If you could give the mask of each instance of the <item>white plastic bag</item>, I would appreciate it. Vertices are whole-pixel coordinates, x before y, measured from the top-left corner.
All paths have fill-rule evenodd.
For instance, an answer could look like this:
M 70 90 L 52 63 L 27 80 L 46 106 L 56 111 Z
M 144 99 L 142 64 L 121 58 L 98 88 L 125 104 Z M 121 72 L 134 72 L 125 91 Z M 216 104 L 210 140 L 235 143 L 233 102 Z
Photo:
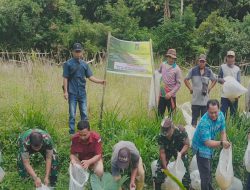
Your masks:
M 169 172 L 175 176 L 178 180 L 182 181 L 182 179 L 186 171 L 186 169 L 180 155 L 179 154 L 175 162 L 173 162 L 172 167 L 169 163 Z M 171 178 L 167 177 L 165 182 L 164 183 L 164 188 L 174 190 L 179 190 L 179 187 Z
M 189 168 L 190 173 L 191 173 L 196 170 L 198 170 L 197 159 L 196 155 L 194 155 L 191 161 Z
M 81 165 L 77 164 L 70 164 L 69 171 L 70 177 L 69 190 L 83 190 L 83 188 L 85 184 L 88 180 L 89 176 L 89 173 L 84 169 L 83 169 Z
M 187 132 L 190 144 L 191 146 L 192 144 L 192 140 L 196 129 L 191 125 L 186 125 L 185 128 L 186 132 Z
M 216 171 L 216 180 L 219 187 L 223 190 L 229 188 L 232 183 L 234 175 L 232 161 L 232 149 L 231 147 L 227 149 L 222 149 L 220 154 L 219 161 Z
M 158 70 L 156 70 L 154 74 L 154 77 L 152 77 L 151 82 L 150 91 L 149 102 L 148 107 L 149 105 L 149 109 L 157 108 L 159 94 L 160 92 L 160 81 L 162 76 L 161 73 L 160 74 Z
M 181 110 L 183 114 L 185 121 L 187 125 L 191 125 L 192 120 L 192 116 L 191 103 L 189 102 L 185 102 L 185 103 L 179 106 L 179 107 Z
M 231 76 L 228 76 L 224 78 L 225 81 L 223 85 L 222 90 L 224 94 L 225 97 L 230 99 L 234 99 L 246 93 L 248 90 L 238 82 L 235 78 Z
M 190 175 L 191 183 L 191 187 L 195 190 L 201 190 L 201 184 L 200 175 L 198 170 L 195 170 L 191 172 Z
M 248 144 L 244 157 L 244 161 L 246 168 L 247 171 L 250 172 L 250 141 L 249 139 Z
M 4 170 L 0 167 L 0 182 L 2 182 L 5 175 L 5 174 Z
M 241 180 L 235 177 L 234 176 L 233 181 L 231 185 L 227 190 L 243 190 L 243 186 Z
M 157 160 L 154 160 L 151 164 L 152 177 L 156 177 L 157 164 Z
M 47 186 L 43 184 L 42 185 L 42 186 L 38 188 L 35 189 L 38 190 L 50 190 L 52 189 Z

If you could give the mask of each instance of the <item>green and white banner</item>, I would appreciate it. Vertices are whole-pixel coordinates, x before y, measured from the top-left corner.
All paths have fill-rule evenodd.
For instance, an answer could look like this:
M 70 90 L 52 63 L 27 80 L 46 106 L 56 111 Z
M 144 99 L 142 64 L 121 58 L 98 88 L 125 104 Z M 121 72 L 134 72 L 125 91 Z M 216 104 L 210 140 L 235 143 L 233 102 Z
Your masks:
M 108 54 L 107 71 L 111 73 L 129 75 L 145 77 L 152 77 L 153 72 L 152 64 L 153 66 L 152 41 L 138 42 L 120 40 L 110 35 L 109 34 L 108 45 Z

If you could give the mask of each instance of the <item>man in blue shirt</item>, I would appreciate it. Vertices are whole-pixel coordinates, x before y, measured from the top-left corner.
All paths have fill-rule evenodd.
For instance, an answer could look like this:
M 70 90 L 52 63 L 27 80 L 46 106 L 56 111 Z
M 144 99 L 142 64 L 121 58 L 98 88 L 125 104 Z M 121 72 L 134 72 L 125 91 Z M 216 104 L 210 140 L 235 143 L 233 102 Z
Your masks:
M 83 56 L 83 52 L 82 47 L 80 43 L 75 43 L 73 46 L 73 58 L 69 59 L 68 61 L 64 63 L 63 70 L 63 80 L 64 98 L 68 101 L 69 105 L 69 132 L 70 134 L 74 134 L 75 130 L 75 120 L 77 103 L 79 104 L 79 108 L 80 112 L 81 120 L 88 120 L 87 114 L 87 110 L 86 87 L 86 78 L 95 83 L 105 85 L 106 81 L 104 80 L 100 80 L 94 77 L 92 72 L 89 66 L 86 62 L 81 59 Z
M 207 111 L 201 119 L 197 127 L 193 138 L 192 145 L 193 152 L 197 157 L 197 162 L 201 180 L 201 190 L 213 190 L 212 184 L 211 169 L 211 161 L 213 154 L 213 148 L 223 147 L 224 148 L 229 148 L 231 144 L 227 141 L 225 123 L 225 118 L 223 114 L 219 109 L 219 102 L 216 100 L 209 100 L 207 104 Z M 221 141 L 216 141 L 215 139 L 219 132 L 221 137 Z

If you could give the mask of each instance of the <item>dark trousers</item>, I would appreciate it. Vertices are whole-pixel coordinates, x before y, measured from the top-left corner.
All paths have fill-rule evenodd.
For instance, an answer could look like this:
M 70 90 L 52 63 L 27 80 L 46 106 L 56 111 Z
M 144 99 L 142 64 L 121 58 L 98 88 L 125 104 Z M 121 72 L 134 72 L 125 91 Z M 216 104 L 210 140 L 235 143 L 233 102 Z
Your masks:
M 190 123 L 194 126 L 198 125 L 197 124 L 197 121 L 199 117 L 201 117 L 206 113 L 207 109 L 207 107 L 205 106 L 196 105 L 192 105 L 192 123 Z
M 236 114 L 238 107 L 238 99 L 237 99 L 233 102 L 232 102 L 227 98 L 223 98 L 222 96 L 221 101 L 221 110 L 223 113 L 226 118 L 227 116 L 227 112 L 229 107 L 230 109 L 230 116 L 234 116 Z
M 212 164 L 211 159 L 204 158 L 199 156 L 199 153 L 197 153 L 197 159 L 198 169 L 200 174 L 201 184 L 201 190 L 213 190 L 212 183 L 212 176 L 211 172 L 212 168 Z
M 248 177 L 247 182 L 246 190 L 250 190 L 250 173 L 248 173 Z
M 165 111 L 167 107 L 168 111 L 168 112 L 170 116 L 171 116 L 176 107 L 176 97 L 172 97 L 169 99 L 164 98 L 166 97 L 160 97 L 158 107 L 158 116 L 162 118 L 164 117 Z

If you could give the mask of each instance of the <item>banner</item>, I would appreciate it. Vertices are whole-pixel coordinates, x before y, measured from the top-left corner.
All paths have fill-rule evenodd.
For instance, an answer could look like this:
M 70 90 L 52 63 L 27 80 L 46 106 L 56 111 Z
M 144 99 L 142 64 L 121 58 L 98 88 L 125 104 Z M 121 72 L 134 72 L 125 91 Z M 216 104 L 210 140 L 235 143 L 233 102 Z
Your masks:
M 128 41 L 120 40 L 110 35 L 109 34 L 108 45 L 108 53 L 107 72 L 118 74 L 130 75 L 134 76 L 147 77 L 152 77 L 153 72 L 152 74 L 153 68 L 152 69 L 153 62 L 152 45 L 151 41 L 139 42 Z

